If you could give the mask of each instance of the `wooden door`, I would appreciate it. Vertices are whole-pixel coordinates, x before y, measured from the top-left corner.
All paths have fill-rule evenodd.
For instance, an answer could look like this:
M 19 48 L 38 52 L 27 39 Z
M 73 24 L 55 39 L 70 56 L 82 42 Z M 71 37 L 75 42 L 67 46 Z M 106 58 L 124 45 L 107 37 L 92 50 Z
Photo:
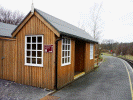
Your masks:
M 2 39 L 4 40 L 1 39 L 0 42 L 0 79 L 4 79 L 14 81 L 15 79 L 15 78 L 14 74 L 16 70 L 15 67 L 15 41 L 13 40 L 9 40 L 11 39 L 6 40 Z
M 3 63 L 3 79 L 10 80 L 12 80 L 13 82 L 14 78 L 14 74 L 16 69 L 15 68 L 15 41 L 7 40 L 3 42 L 3 61 L 2 59 Z

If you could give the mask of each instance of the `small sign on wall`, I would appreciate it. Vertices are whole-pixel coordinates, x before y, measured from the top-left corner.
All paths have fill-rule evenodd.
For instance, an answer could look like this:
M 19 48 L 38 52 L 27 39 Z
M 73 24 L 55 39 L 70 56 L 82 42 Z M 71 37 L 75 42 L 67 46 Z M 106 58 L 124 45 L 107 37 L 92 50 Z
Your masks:
M 53 45 L 44 45 L 44 52 L 49 53 L 53 53 Z

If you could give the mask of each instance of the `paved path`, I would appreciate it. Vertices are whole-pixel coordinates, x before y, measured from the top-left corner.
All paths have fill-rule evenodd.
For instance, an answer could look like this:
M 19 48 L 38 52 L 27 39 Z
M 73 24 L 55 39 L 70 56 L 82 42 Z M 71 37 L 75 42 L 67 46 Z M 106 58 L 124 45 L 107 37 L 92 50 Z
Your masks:
M 105 58 L 102 64 L 96 71 L 92 72 L 77 80 L 71 84 L 55 93 L 51 96 L 55 96 L 60 97 L 60 100 L 132 100 L 131 92 L 131 88 L 129 80 L 129 78 L 127 70 L 128 69 L 129 71 L 130 76 L 131 74 L 131 79 L 133 78 L 131 66 L 130 68 L 129 64 L 122 60 L 118 58 L 112 57 L 108 57 L 104 56 Z M 127 66 L 127 69 L 126 68 Z

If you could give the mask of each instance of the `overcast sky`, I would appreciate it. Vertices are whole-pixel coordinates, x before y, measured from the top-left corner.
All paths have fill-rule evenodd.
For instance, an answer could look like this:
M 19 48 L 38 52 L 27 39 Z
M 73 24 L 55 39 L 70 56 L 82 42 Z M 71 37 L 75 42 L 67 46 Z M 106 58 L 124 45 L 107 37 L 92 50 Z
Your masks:
M 91 9 L 94 5 L 94 3 L 96 3 L 100 5 L 102 2 L 102 8 L 100 13 L 101 19 L 103 23 L 102 34 L 100 41 L 101 41 L 104 39 L 112 39 L 119 42 L 133 42 L 133 0 L 33 0 L 35 8 L 37 8 L 47 13 L 65 21 L 76 26 L 78 26 L 78 21 L 83 22 L 87 21 Z M 18 10 L 26 15 L 30 10 L 31 8 L 32 0 L 0 0 L 0 6 L 4 7 L 13 11 Z

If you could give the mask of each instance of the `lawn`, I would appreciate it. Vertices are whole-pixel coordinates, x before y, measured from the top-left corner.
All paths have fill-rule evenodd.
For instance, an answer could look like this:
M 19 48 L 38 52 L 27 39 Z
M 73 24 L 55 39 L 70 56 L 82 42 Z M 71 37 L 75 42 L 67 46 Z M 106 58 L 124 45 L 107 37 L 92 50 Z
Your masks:
M 106 56 L 112 56 L 112 54 L 106 53 L 100 53 Z

